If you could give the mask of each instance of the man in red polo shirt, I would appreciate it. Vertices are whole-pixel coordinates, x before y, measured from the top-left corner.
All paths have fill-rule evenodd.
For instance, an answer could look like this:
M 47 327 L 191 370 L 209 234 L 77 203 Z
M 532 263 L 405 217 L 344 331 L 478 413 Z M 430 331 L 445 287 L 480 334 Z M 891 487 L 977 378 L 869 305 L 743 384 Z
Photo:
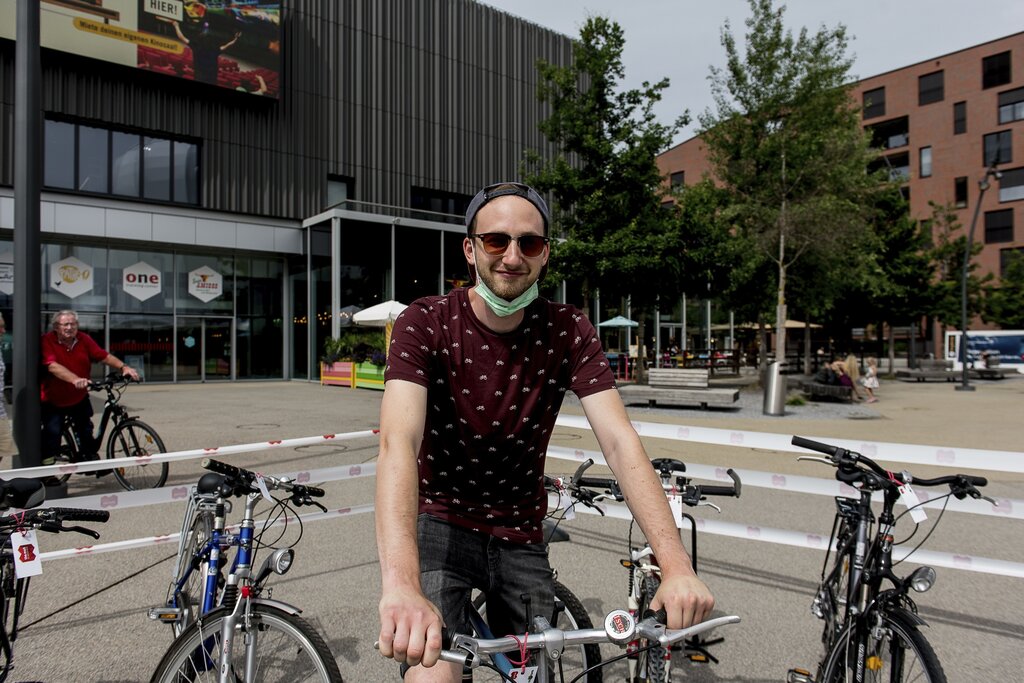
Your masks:
M 71 416 L 85 459 L 95 459 L 99 444 L 94 443 L 92 417 L 93 411 L 88 394 L 89 379 L 93 362 L 101 362 L 138 382 L 138 373 L 101 347 L 87 334 L 78 330 L 78 315 L 73 310 L 62 310 L 52 316 L 53 330 L 41 338 L 41 364 L 47 371 L 41 375 L 41 395 L 42 431 L 41 448 L 43 465 L 52 465 L 59 450 L 61 433 L 64 417 Z

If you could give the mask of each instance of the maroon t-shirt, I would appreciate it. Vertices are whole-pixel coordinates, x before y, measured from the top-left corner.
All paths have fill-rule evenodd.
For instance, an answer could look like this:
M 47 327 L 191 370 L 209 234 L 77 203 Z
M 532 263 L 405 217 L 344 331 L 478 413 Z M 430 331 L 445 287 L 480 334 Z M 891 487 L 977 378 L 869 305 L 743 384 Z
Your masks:
M 104 361 L 108 354 L 87 334 L 79 331 L 75 342 L 70 351 L 60 343 L 55 331 L 51 331 L 41 337 L 41 363 L 43 368 L 55 362 L 63 366 L 79 377 L 90 378 L 92 363 Z M 70 407 L 82 401 L 88 394 L 87 389 L 81 389 L 44 371 L 41 375 L 41 401 L 59 407 Z
M 548 508 L 543 479 L 546 450 L 566 389 L 581 397 L 614 388 L 614 381 L 594 327 L 574 306 L 537 300 L 525 309 L 523 322 L 514 332 L 499 334 L 487 329 L 472 312 L 467 289 L 459 288 L 444 296 L 424 297 L 412 303 L 395 321 L 384 380 L 407 380 L 427 387 L 427 417 L 418 460 L 420 510 L 455 524 L 513 542 L 534 543 L 542 539 L 541 522 Z

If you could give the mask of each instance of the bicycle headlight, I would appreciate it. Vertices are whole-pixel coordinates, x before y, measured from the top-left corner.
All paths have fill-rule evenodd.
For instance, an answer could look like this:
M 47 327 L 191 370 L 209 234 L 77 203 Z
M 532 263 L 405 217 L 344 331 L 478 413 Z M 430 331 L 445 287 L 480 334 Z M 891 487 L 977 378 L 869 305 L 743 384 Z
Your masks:
M 921 566 L 912 573 L 909 580 L 912 588 L 917 592 L 922 593 L 928 591 L 934 585 L 936 578 L 936 572 L 932 567 L 926 566 Z
M 293 548 L 285 548 L 276 550 L 272 557 L 272 567 L 274 572 L 280 575 L 284 574 L 289 570 L 292 565 L 294 554 Z

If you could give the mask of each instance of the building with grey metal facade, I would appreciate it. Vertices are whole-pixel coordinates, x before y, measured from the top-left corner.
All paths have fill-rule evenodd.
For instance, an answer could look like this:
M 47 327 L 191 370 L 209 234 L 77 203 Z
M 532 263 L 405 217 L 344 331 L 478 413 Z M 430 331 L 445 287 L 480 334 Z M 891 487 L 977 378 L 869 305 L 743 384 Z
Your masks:
M 571 39 L 470 0 L 285 0 L 280 3 L 280 70 L 269 94 L 244 81 L 236 88 L 208 85 L 157 51 L 138 51 L 139 69 L 45 48 L 47 7 L 43 4 L 44 191 L 42 205 L 43 264 L 42 301 L 45 311 L 76 308 L 86 328 L 113 352 L 139 363 L 150 381 L 316 377 L 315 360 L 340 308 L 442 292 L 466 272 L 460 250 L 462 228 L 451 219 L 483 183 L 517 178 L 525 149 L 553 152 L 537 130 L 545 109 L 536 99 L 537 59 L 565 65 L 571 58 Z M 0 39 L 0 311 L 9 314 L 13 299 L 5 278 L 12 270 L 14 41 Z M 80 15 L 60 4 L 58 20 L 99 27 L 90 6 Z M 196 277 L 212 278 L 210 294 L 197 296 Z M 233 51 L 229 47 L 220 58 L 221 86 Z M 0 0 L 0 11 L 13 12 L 14 0 Z M 179 47 L 178 62 L 188 61 L 189 50 Z M 164 44 L 175 39 L 167 21 Z

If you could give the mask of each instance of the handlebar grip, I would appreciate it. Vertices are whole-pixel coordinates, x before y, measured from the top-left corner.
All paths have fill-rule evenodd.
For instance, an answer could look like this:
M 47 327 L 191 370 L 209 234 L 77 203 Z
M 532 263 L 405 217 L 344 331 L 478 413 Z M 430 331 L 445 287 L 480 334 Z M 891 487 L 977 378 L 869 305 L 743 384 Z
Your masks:
M 230 477 L 236 478 L 241 477 L 244 470 L 235 466 L 216 460 L 207 458 L 201 461 L 201 466 L 206 469 Z
M 973 486 L 980 487 L 987 486 L 988 482 L 987 478 L 978 476 L 968 475 L 961 475 L 965 481 Z
M 736 496 L 736 491 L 735 487 L 730 486 L 702 485 L 700 488 L 701 493 L 705 495 L 718 496 Z
M 62 521 L 77 521 L 103 523 L 108 522 L 110 515 L 109 511 L 105 510 L 80 509 L 76 508 L 63 508 L 58 507 L 50 509 L 55 517 Z
M 793 445 L 822 453 L 830 456 L 834 456 L 839 451 L 839 447 L 815 441 L 799 436 L 793 435 L 791 442 Z
M 609 478 L 582 477 L 577 481 L 578 486 L 589 488 L 613 489 L 617 486 L 617 482 L 613 479 Z
M 311 497 L 324 497 L 326 493 L 324 489 L 317 487 L 311 486 L 301 485 L 301 490 Z

